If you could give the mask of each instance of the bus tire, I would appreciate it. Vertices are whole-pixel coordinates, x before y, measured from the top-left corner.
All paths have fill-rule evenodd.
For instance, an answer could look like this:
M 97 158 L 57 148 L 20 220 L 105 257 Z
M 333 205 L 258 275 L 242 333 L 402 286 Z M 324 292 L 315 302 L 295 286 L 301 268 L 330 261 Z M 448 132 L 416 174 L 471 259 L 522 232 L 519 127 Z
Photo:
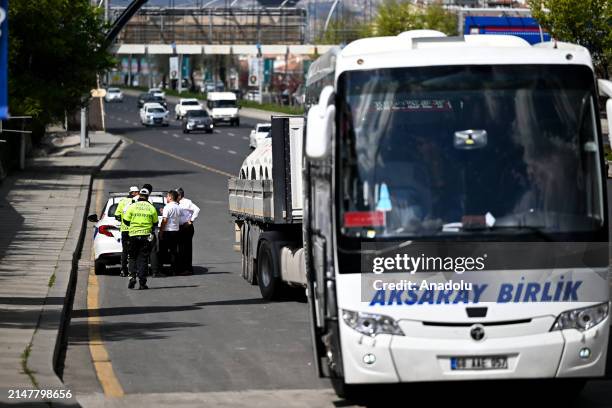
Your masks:
M 256 265 L 257 275 L 257 280 L 262 297 L 266 300 L 274 300 L 279 298 L 281 294 L 282 283 L 278 277 L 276 263 L 273 256 L 272 246 L 268 241 L 262 240 L 259 247 Z
M 96 261 L 95 264 L 94 270 L 96 275 L 102 275 L 106 273 L 106 264 L 100 261 Z
M 345 383 L 343 378 L 331 378 L 331 383 L 335 393 L 340 398 L 351 401 L 356 402 L 360 400 L 359 386 Z

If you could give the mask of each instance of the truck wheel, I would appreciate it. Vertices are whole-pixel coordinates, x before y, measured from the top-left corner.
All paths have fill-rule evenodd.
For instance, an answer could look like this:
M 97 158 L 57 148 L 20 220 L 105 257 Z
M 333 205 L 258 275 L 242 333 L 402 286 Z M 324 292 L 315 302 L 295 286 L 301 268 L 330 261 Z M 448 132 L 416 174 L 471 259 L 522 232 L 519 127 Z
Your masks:
M 271 300 L 278 299 L 281 293 L 282 283 L 275 272 L 276 272 L 276 264 L 274 260 L 270 243 L 265 240 L 261 242 L 258 253 L 257 264 L 257 280 L 262 297 L 267 300 Z
M 95 264 L 95 274 L 98 275 L 102 275 L 106 273 L 106 266 L 103 262 L 99 261 L 96 261 Z
M 242 275 L 245 280 L 252 285 L 256 285 L 257 283 L 256 268 L 256 264 L 255 259 L 249 256 L 242 255 Z

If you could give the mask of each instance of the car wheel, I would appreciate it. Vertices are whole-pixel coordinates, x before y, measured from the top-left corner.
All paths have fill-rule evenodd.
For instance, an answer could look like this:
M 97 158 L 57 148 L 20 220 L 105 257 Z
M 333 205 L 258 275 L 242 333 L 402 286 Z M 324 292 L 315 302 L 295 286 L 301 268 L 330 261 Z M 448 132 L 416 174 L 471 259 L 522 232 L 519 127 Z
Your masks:
M 100 261 L 96 261 L 95 264 L 95 274 L 98 275 L 102 275 L 106 273 L 106 264 Z
M 235 126 L 238 127 L 240 126 L 240 120 L 236 120 L 235 122 Z
M 185 129 L 183 129 L 183 133 L 186 134 L 190 133 L 189 132 L 189 130 Z
M 206 130 L 207 135 L 208 134 L 212 134 L 213 132 L 213 130 Z

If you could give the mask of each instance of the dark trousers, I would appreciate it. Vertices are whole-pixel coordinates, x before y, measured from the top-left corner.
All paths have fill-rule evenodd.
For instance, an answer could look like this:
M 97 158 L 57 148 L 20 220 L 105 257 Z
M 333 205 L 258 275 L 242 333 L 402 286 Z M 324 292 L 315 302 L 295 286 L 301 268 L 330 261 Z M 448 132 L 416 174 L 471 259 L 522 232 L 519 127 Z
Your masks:
M 192 259 L 192 242 L 194 234 L 194 229 L 193 224 L 184 224 L 180 227 L 179 234 L 179 246 L 178 248 L 181 261 L 181 267 L 182 271 L 188 271 L 193 272 Z
M 129 269 L 128 268 L 129 239 L 129 235 L 128 231 L 122 231 L 121 234 L 122 249 L 121 258 L 121 271 L 127 273 Z
M 170 269 L 171 273 L 176 274 L 180 272 L 179 265 L 179 258 L 178 254 L 179 246 L 179 231 L 164 231 L 159 242 L 160 252 L 159 258 L 165 259 L 167 255 L 171 266 Z
M 149 258 L 150 256 L 150 261 L 152 273 L 155 275 L 159 273 L 163 264 L 163 258 L 161 261 L 159 258 L 159 245 L 156 233 L 154 235 L 153 241 L 151 241 L 150 253 Z
M 148 235 L 146 236 L 138 236 L 130 237 L 129 255 L 130 257 L 130 280 L 133 281 L 138 277 L 140 285 L 146 283 L 147 279 L 147 275 L 149 255 L 151 251 L 151 243 L 148 239 Z

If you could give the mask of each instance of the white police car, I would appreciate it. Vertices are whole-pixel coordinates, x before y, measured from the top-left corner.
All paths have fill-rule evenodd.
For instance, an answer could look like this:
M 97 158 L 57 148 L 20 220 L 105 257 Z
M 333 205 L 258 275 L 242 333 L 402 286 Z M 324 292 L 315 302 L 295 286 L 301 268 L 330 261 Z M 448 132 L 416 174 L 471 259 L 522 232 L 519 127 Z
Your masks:
M 93 242 L 93 247 L 95 263 L 95 274 L 104 274 L 108 265 L 120 265 L 122 249 L 120 226 L 120 222 L 115 219 L 114 215 L 119 202 L 128 195 L 127 191 L 126 193 L 110 193 L 108 200 L 100 217 L 96 214 L 88 215 L 88 221 L 95 223 Z M 160 216 L 165 203 L 165 194 L 158 192 L 152 192 L 149 199 L 158 211 Z

